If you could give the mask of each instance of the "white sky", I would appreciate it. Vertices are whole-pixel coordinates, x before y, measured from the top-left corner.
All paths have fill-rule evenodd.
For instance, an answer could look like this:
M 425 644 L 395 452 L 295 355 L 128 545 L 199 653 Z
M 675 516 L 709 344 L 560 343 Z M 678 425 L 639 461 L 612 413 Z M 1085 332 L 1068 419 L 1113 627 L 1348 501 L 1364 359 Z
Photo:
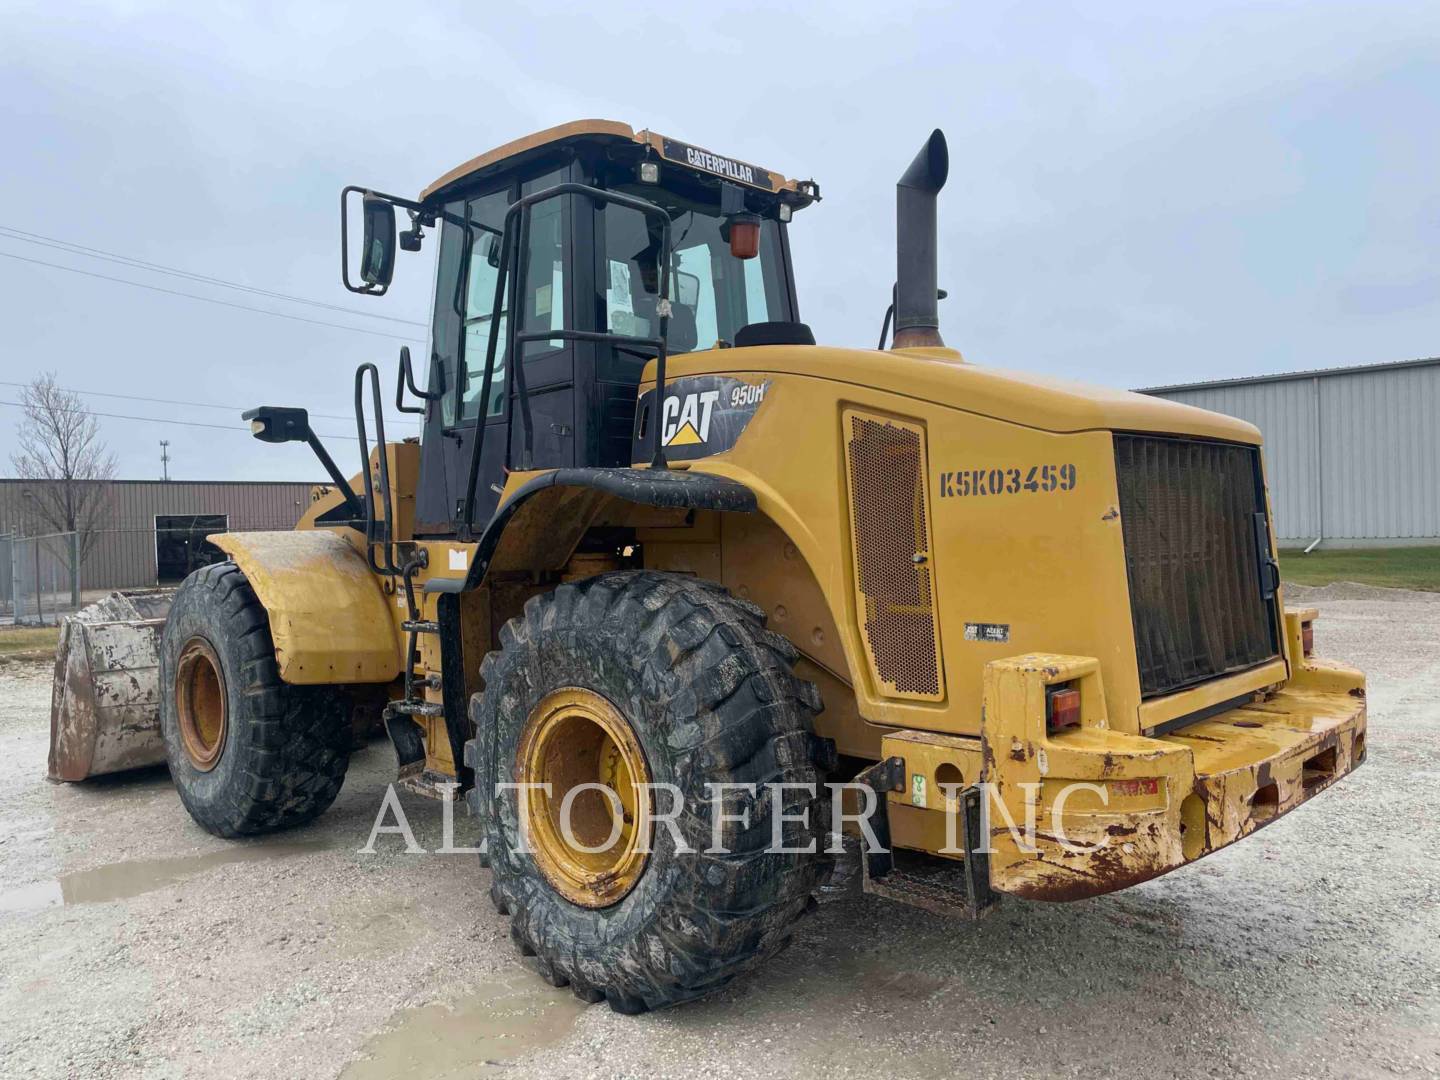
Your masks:
M 893 182 L 933 126 L 947 131 L 953 168 L 940 205 L 943 334 L 971 360 L 1125 387 L 1416 357 L 1440 353 L 1440 5 L 1425 3 L 820 3 L 807 13 L 769 4 L 526 3 L 522 4 L 0 4 L 0 225 L 394 318 L 426 319 L 433 252 L 399 257 L 397 288 L 382 302 L 350 296 L 338 283 L 338 189 L 352 182 L 410 195 L 459 162 L 501 142 L 572 118 L 609 116 L 821 184 L 825 198 L 791 226 L 802 313 L 823 343 L 873 346 L 893 275 Z M 235 412 L 259 402 L 308 406 L 343 467 L 356 467 L 350 400 L 354 366 L 376 360 L 389 388 L 400 341 L 253 314 L 0 257 L 0 381 L 22 382 L 47 369 L 74 389 L 216 404 L 223 410 L 90 396 L 97 412 L 230 425 L 235 431 L 101 418 L 124 478 L 158 476 L 158 439 L 169 438 L 175 478 L 318 479 L 321 471 L 303 445 L 267 446 L 247 438 Z M 137 271 L 0 236 L 1 252 L 388 334 L 424 336 L 423 328 L 287 304 Z M 0 405 L 0 472 L 7 472 L 19 410 Z

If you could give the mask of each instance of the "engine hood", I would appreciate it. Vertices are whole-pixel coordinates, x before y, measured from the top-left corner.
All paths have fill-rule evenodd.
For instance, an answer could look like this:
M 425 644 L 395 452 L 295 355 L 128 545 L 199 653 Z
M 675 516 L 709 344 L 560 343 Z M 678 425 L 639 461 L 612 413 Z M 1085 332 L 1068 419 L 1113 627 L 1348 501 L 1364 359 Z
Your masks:
M 963 360 L 957 351 L 943 348 L 883 351 L 817 346 L 774 345 L 714 350 L 671 357 L 666 378 L 695 374 L 795 374 L 867 386 L 1046 431 L 1064 433 L 1092 430 L 1113 430 L 1182 434 L 1259 445 L 1262 441 L 1259 429 L 1245 421 L 1151 396 L 1028 373 L 980 366 Z M 645 372 L 645 382 L 654 383 L 653 362 Z

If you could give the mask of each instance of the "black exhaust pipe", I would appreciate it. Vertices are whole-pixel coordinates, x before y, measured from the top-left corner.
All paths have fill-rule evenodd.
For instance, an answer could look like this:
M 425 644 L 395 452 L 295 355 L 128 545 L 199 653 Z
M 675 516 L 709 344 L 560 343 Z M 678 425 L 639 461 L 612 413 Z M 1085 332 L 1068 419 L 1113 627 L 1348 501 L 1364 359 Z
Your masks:
M 948 176 L 948 148 L 942 131 L 936 129 L 897 183 L 897 266 L 894 335 L 891 348 L 940 347 L 944 344 L 939 331 L 937 249 L 938 245 L 936 208 L 937 196 Z

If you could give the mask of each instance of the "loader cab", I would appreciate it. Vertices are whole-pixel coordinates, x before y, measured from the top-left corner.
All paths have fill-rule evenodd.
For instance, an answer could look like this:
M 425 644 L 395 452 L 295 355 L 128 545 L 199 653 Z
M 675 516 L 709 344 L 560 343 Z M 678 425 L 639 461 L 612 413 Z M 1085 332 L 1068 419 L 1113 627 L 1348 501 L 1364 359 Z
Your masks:
M 521 273 L 509 282 L 497 316 L 495 299 L 507 213 L 517 201 L 568 182 L 641 198 L 664 209 L 670 223 L 671 310 L 667 338 L 669 355 L 733 346 L 747 326 L 797 323 L 798 315 L 785 226 L 794 209 L 813 201 L 795 185 L 749 165 L 751 184 L 731 182 L 735 163 L 705 155 L 715 172 L 690 167 L 695 149 L 617 124 L 623 131 L 585 131 L 534 145 L 454 171 L 421 197 L 424 207 L 434 213 L 439 242 L 432 322 L 432 349 L 417 502 L 416 535 L 454 536 L 468 485 L 468 465 L 478 425 L 485 427 L 473 520 L 482 525 L 494 512 L 507 469 L 520 467 L 522 425 L 516 418 L 521 393 L 529 399 L 532 468 L 629 466 L 638 383 L 656 348 L 639 341 L 537 337 L 518 346 L 523 366 L 518 372 L 505 344 L 512 316 L 519 334 L 573 331 L 640 339 L 658 334 L 660 229 L 653 214 L 574 193 L 535 202 L 519 235 Z M 735 257 L 728 236 L 737 197 L 758 221 L 758 249 L 752 259 Z M 493 326 L 498 340 L 489 393 L 484 394 L 483 374 Z

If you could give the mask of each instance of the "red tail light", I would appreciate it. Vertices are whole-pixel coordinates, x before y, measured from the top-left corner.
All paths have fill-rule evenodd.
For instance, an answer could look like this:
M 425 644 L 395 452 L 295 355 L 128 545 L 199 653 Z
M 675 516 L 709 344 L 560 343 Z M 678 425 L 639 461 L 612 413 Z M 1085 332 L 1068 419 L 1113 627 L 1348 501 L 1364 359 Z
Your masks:
M 1061 687 L 1049 690 L 1048 698 L 1047 731 L 1051 733 L 1070 727 L 1079 726 L 1081 718 L 1081 696 L 1078 689 Z
M 1314 643 L 1313 638 L 1313 622 L 1306 621 L 1301 624 L 1302 652 L 1304 657 L 1311 657 L 1313 654 Z

